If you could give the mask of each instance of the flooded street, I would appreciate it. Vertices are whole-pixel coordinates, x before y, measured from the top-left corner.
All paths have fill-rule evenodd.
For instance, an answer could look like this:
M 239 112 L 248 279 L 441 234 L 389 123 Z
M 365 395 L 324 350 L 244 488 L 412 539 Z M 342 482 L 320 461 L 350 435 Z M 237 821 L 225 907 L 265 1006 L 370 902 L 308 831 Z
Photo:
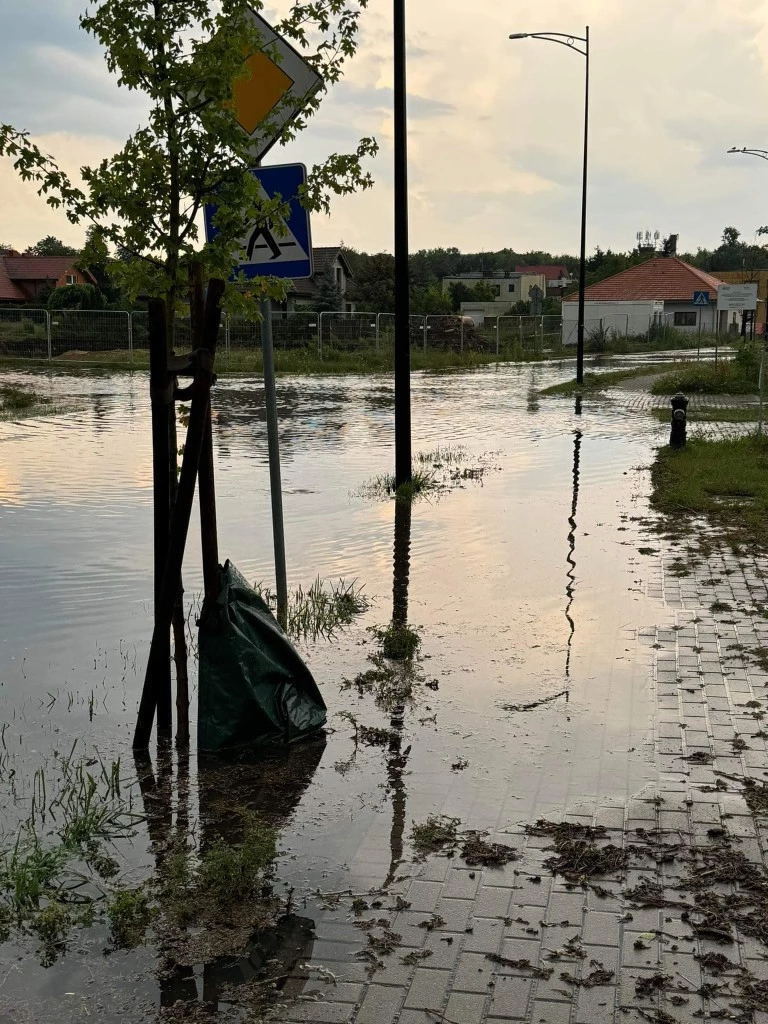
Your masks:
M 60 415 L 0 424 L 1 691 L 3 848 L 11 844 L 35 797 L 35 772 L 77 743 L 78 755 L 119 760 L 126 787 L 139 775 L 145 784 L 130 790 L 139 814 L 167 787 L 169 830 L 226 831 L 219 802 L 234 787 L 242 804 L 266 814 L 280 829 L 279 884 L 317 931 L 293 935 L 306 960 L 339 959 L 340 925 L 310 898 L 312 892 L 385 890 L 414 871 L 409 840 L 412 824 L 435 814 L 460 818 L 464 828 L 496 831 L 597 802 L 626 801 L 657 777 L 651 745 L 654 703 L 649 644 L 638 634 L 670 621 L 670 612 L 652 585 L 637 518 L 647 515 L 648 467 L 668 428 L 642 410 L 627 410 L 619 398 L 588 397 L 578 417 L 571 399 L 539 398 L 537 390 L 572 376 L 570 363 L 496 366 L 471 372 L 413 376 L 414 452 L 461 446 L 476 473 L 416 502 L 405 516 L 393 500 L 361 496 L 363 484 L 393 467 L 393 389 L 388 377 L 285 377 L 278 382 L 289 587 L 308 587 L 316 578 L 356 580 L 369 600 L 368 610 L 332 639 L 298 643 L 328 703 L 328 737 L 282 762 L 246 768 L 224 780 L 190 762 L 135 766 L 130 745 L 152 626 L 152 486 L 148 385 L 144 373 L 6 373 L 73 409 Z M 233 960 L 220 978 L 214 963 L 161 974 L 152 944 L 103 956 L 106 934 L 99 924 L 84 929 L 54 963 L 41 966 L 33 936 L 7 942 L 0 950 L 0 1020 L 145 1020 L 177 998 L 218 1002 L 220 983 L 248 978 Z M 214 391 L 214 435 L 220 552 L 252 583 L 272 584 L 272 546 L 263 391 L 258 379 L 222 378 Z M 396 619 L 418 629 L 422 640 L 412 698 L 395 710 L 349 682 L 368 668 L 375 645 L 371 629 Z M 119 850 L 129 876 L 137 883 L 151 871 L 162 840 L 142 826 Z M 192 631 L 202 583 L 196 509 L 183 574 Z M 388 744 L 365 744 L 345 711 L 361 726 L 389 730 Z M 289 981 L 285 992 L 300 993 L 304 983 Z

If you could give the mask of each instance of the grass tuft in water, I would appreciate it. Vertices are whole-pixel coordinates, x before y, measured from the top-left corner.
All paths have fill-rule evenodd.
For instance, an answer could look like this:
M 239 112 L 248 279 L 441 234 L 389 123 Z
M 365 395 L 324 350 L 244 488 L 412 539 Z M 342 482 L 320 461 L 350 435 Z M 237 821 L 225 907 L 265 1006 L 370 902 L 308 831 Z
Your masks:
M 30 927 L 31 931 L 36 934 L 42 943 L 41 960 L 44 966 L 50 966 L 64 949 L 67 937 L 74 922 L 71 909 L 57 901 L 53 901 L 40 911 L 33 920 Z
M 421 645 L 422 639 L 418 630 L 405 624 L 392 622 L 386 627 L 372 627 L 371 631 L 379 645 L 384 658 L 394 661 L 411 661 Z
M 356 494 L 362 497 L 372 499 L 380 499 L 388 497 L 393 497 L 398 501 L 410 503 L 420 496 L 438 488 L 438 482 L 434 474 L 417 469 L 412 475 L 412 480 L 397 487 L 394 474 L 383 474 L 375 477 L 365 483 Z
M 289 636 L 305 640 L 330 639 L 339 630 L 347 626 L 359 615 L 368 609 L 369 602 L 357 580 L 347 581 L 342 578 L 335 582 L 321 580 L 319 576 L 306 592 L 300 585 L 289 596 L 286 631 Z M 257 584 L 255 589 L 272 610 L 277 610 L 277 595 L 262 584 Z
M 147 893 L 141 888 L 119 890 L 108 899 L 106 909 L 112 943 L 116 948 L 133 949 L 143 941 L 144 935 L 155 913 L 151 906 Z
M 181 927 L 200 921 L 208 925 L 229 922 L 238 911 L 247 912 L 264 898 L 266 881 L 270 873 L 276 856 L 278 831 L 257 814 L 243 809 L 241 816 L 243 829 L 241 841 L 232 844 L 220 836 L 202 852 L 196 865 L 191 863 L 189 850 L 177 849 L 167 859 L 163 875 L 160 902 L 175 924 Z

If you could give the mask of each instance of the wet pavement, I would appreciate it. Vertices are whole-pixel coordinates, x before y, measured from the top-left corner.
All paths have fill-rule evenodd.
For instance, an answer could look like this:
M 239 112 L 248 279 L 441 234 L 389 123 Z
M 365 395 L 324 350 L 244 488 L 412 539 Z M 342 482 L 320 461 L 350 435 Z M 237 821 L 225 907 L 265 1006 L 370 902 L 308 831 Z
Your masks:
M 66 415 L 0 425 L 1 690 L 8 758 L 2 770 L 3 847 L 29 811 L 35 769 L 77 737 L 80 750 L 122 760 L 126 779 L 141 777 L 134 797 L 155 825 L 119 848 L 129 877 L 138 882 L 151 872 L 171 832 L 205 842 L 206 830 L 226 832 L 226 809 L 235 803 L 267 813 L 281 829 L 280 891 L 292 894 L 280 934 L 259 938 L 240 956 L 160 967 L 152 941 L 136 950 L 109 952 L 103 927 L 85 928 L 55 964 L 41 967 L 33 937 L 1 946 L 0 1020 L 147 1020 L 178 1000 L 239 1019 L 238 1000 L 226 986 L 254 980 L 264 963 L 278 961 L 281 990 L 277 1021 L 469 1024 L 488 1019 L 600 1024 L 632 1006 L 660 1013 L 665 992 L 638 1004 L 634 980 L 669 958 L 667 911 L 639 909 L 625 896 L 636 880 L 609 875 L 584 889 L 543 866 L 552 838 L 525 832 L 539 818 L 605 826 L 614 845 L 624 847 L 631 829 L 675 828 L 687 835 L 726 819 L 756 861 L 761 854 L 757 830 L 736 787 L 710 795 L 715 772 L 763 774 L 765 751 L 756 720 L 741 705 L 762 698 L 768 675 L 730 658 L 765 640 L 768 624 L 754 608 L 768 598 L 760 563 L 714 550 L 684 578 L 674 571 L 676 546 L 647 533 L 648 466 L 669 429 L 650 416 L 648 399 L 620 388 L 588 399 L 577 417 L 571 400 L 538 398 L 537 391 L 572 374 L 570 365 L 537 364 L 414 376 L 414 449 L 462 445 L 481 474 L 410 508 L 359 496 L 362 483 L 391 468 L 392 384 L 385 377 L 284 379 L 279 389 L 290 584 L 344 576 L 364 584 L 371 608 L 333 641 L 299 644 L 329 704 L 326 742 L 221 778 L 183 759 L 134 765 L 128 750 L 151 627 L 151 472 L 145 375 L 34 375 L 40 390 L 82 406 Z M 215 432 L 220 548 L 251 581 L 270 580 L 271 537 L 262 392 L 256 380 L 232 379 L 217 385 Z M 394 705 L 345 682 L 367 669 L 376 646 L 370 628 L 394 619 L 418 628 L 423 639 L 408 699 Z M 517 851 L 504 867 L 469 865 L 458 853 L 414 859 L 411 826 L 442 814 Z M 184 579 L 192 603 L 201 587 L 195 516 Z M 592 959 L 613 974 L 607 984 L 585 987 L 560 976 L 588 977 Z M 365 744 L 342 711 L 366 727 L 389 730 L 386 744 Z M 685 976 L 695 982 L 694 946 L 679 943 Z M 548 959 L 577 935 L 585 955 Z M 672 1009 L 673 1020 L 692 1020 L 698 997 Z M 703 765 L 681 760 L 705 747 L 717 758 Z M 629 873 L 662 868 L 634 853 Z M 733 733 L 748 735 L 749 751 L 733 751 Z M 555 969 L 548 978 L 508 961 Z M 731 615 L 710 612 L 715 601 L 733 606 Z M 155 821 L 158 793 L 169 810 Z M 757 949 L 737 947 L 755 963 Z

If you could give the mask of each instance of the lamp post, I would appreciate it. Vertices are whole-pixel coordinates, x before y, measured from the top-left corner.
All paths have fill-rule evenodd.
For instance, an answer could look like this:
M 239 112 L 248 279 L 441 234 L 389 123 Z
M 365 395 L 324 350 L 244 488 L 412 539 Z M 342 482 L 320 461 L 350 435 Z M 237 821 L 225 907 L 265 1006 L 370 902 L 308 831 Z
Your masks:
M 744 147 L 742 148 L 733 147 L 727 151 L 730 154 L 737 153 L 751 155 L 759 157 L 765 160 L 768 160 L 768 150 L 757 149 Z
M 576 379 L 578 384 L 583 383 L 583 373 L 585 329 L 584 319 L 585 303 L 586 239 L 587 170 L 588 166 L 588 125 L 589 103 L 589 27 L 587 26 L 583 37 L 556 32 L 516 33 L 509 36 L 511 40 L 530 38 L 553 42 L 563 45 L 585 57 L 585 90 L 583 168 L 581 224 L 577 337 L 577 372 Z
M 394 26 L 394 219 L 395 305 L 394 381 L 395 389 L 395 478 L 397 487 L 410 481 L 412 477 L 410 370 L 410 314 L 408 188 L 406 64 L 406 33 L 405 0 L 393 0 Z

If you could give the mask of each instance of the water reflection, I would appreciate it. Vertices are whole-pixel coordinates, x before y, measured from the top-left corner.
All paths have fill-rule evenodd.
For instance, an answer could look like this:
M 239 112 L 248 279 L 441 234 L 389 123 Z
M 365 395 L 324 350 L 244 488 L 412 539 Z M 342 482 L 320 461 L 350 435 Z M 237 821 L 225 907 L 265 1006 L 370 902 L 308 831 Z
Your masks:
M 324 735 L 310 741 L 268 752 L 252 763 L 230 763 L 208 758 L 197 763 L 198 810 L 201 854 L 221 839 L 233 846 L 244 839 L 244 812 L 259 813 L 277 828 L 286 826 L 317 771 L 325 750 L 326 739 Z M 212 956 L 201 965 L 178 962 L 161 941 L 158 977 L 161 1007 L 202 1000 L 211 1013 L 227 1003 L 225 988 L 262 977 L 268 972 L 271 984 L 288 996 L 297 994 L 304 982 L 296 981 L 297 991 L 292 993 L 290 976 L 299 962 L 310 959 L 314 940 L 314 920 L 294 914 L 289 908 L 275 923 L 252 934 L 235 955 Z M 188 849 L 190 769 L 188 753 L 179 752 L 175 764 L 171 752 L 158 759 L 156 770 L 149 756 L 136 754 L 136 767 L 157 874 L 160 883 L 167 873 L 172 852 Z
M 392 824 L 390 834 L 390 867 L 384 884 L 385 888 L 393 882 L 398 868 L 403 859 L 403 839 L 406 815 L 406 793 L 404 778 L 411 747 L 402 748 L 405 706 L 401 702 L 393 708 L 390 720 L 390 737 L 387 760 L 387 787 L 392 799 Z M 411 520 L 411 502 L 395 501 L 393 564 L 393 592 L 392 625 L 397 629 L 405 629 L 408 624 L 408 595 L 410 574 Z
M 569 547 L 566 559 L 569 567 L 566 573 L 567 582 L 566 587 L 567 604 L 565 610 L 565 615 L 569 628 L 567 647 L 565 671 L 566 678 L 570 679 L 570 667 L 575 628 L 575 623 L 572 612 L 575 595 L 576 580 L 575 573 L 576 566 L 575 555 L 576 533 L 577 526 L 576 519 L 578 503 L 580 475 L 580 454 L 582 438 L 582 431 L 577 429 L 574 433 L 574 442 L 572 480 L 572 498 L 571 511 L 568 521 L 570 527 L 567 538 Z

